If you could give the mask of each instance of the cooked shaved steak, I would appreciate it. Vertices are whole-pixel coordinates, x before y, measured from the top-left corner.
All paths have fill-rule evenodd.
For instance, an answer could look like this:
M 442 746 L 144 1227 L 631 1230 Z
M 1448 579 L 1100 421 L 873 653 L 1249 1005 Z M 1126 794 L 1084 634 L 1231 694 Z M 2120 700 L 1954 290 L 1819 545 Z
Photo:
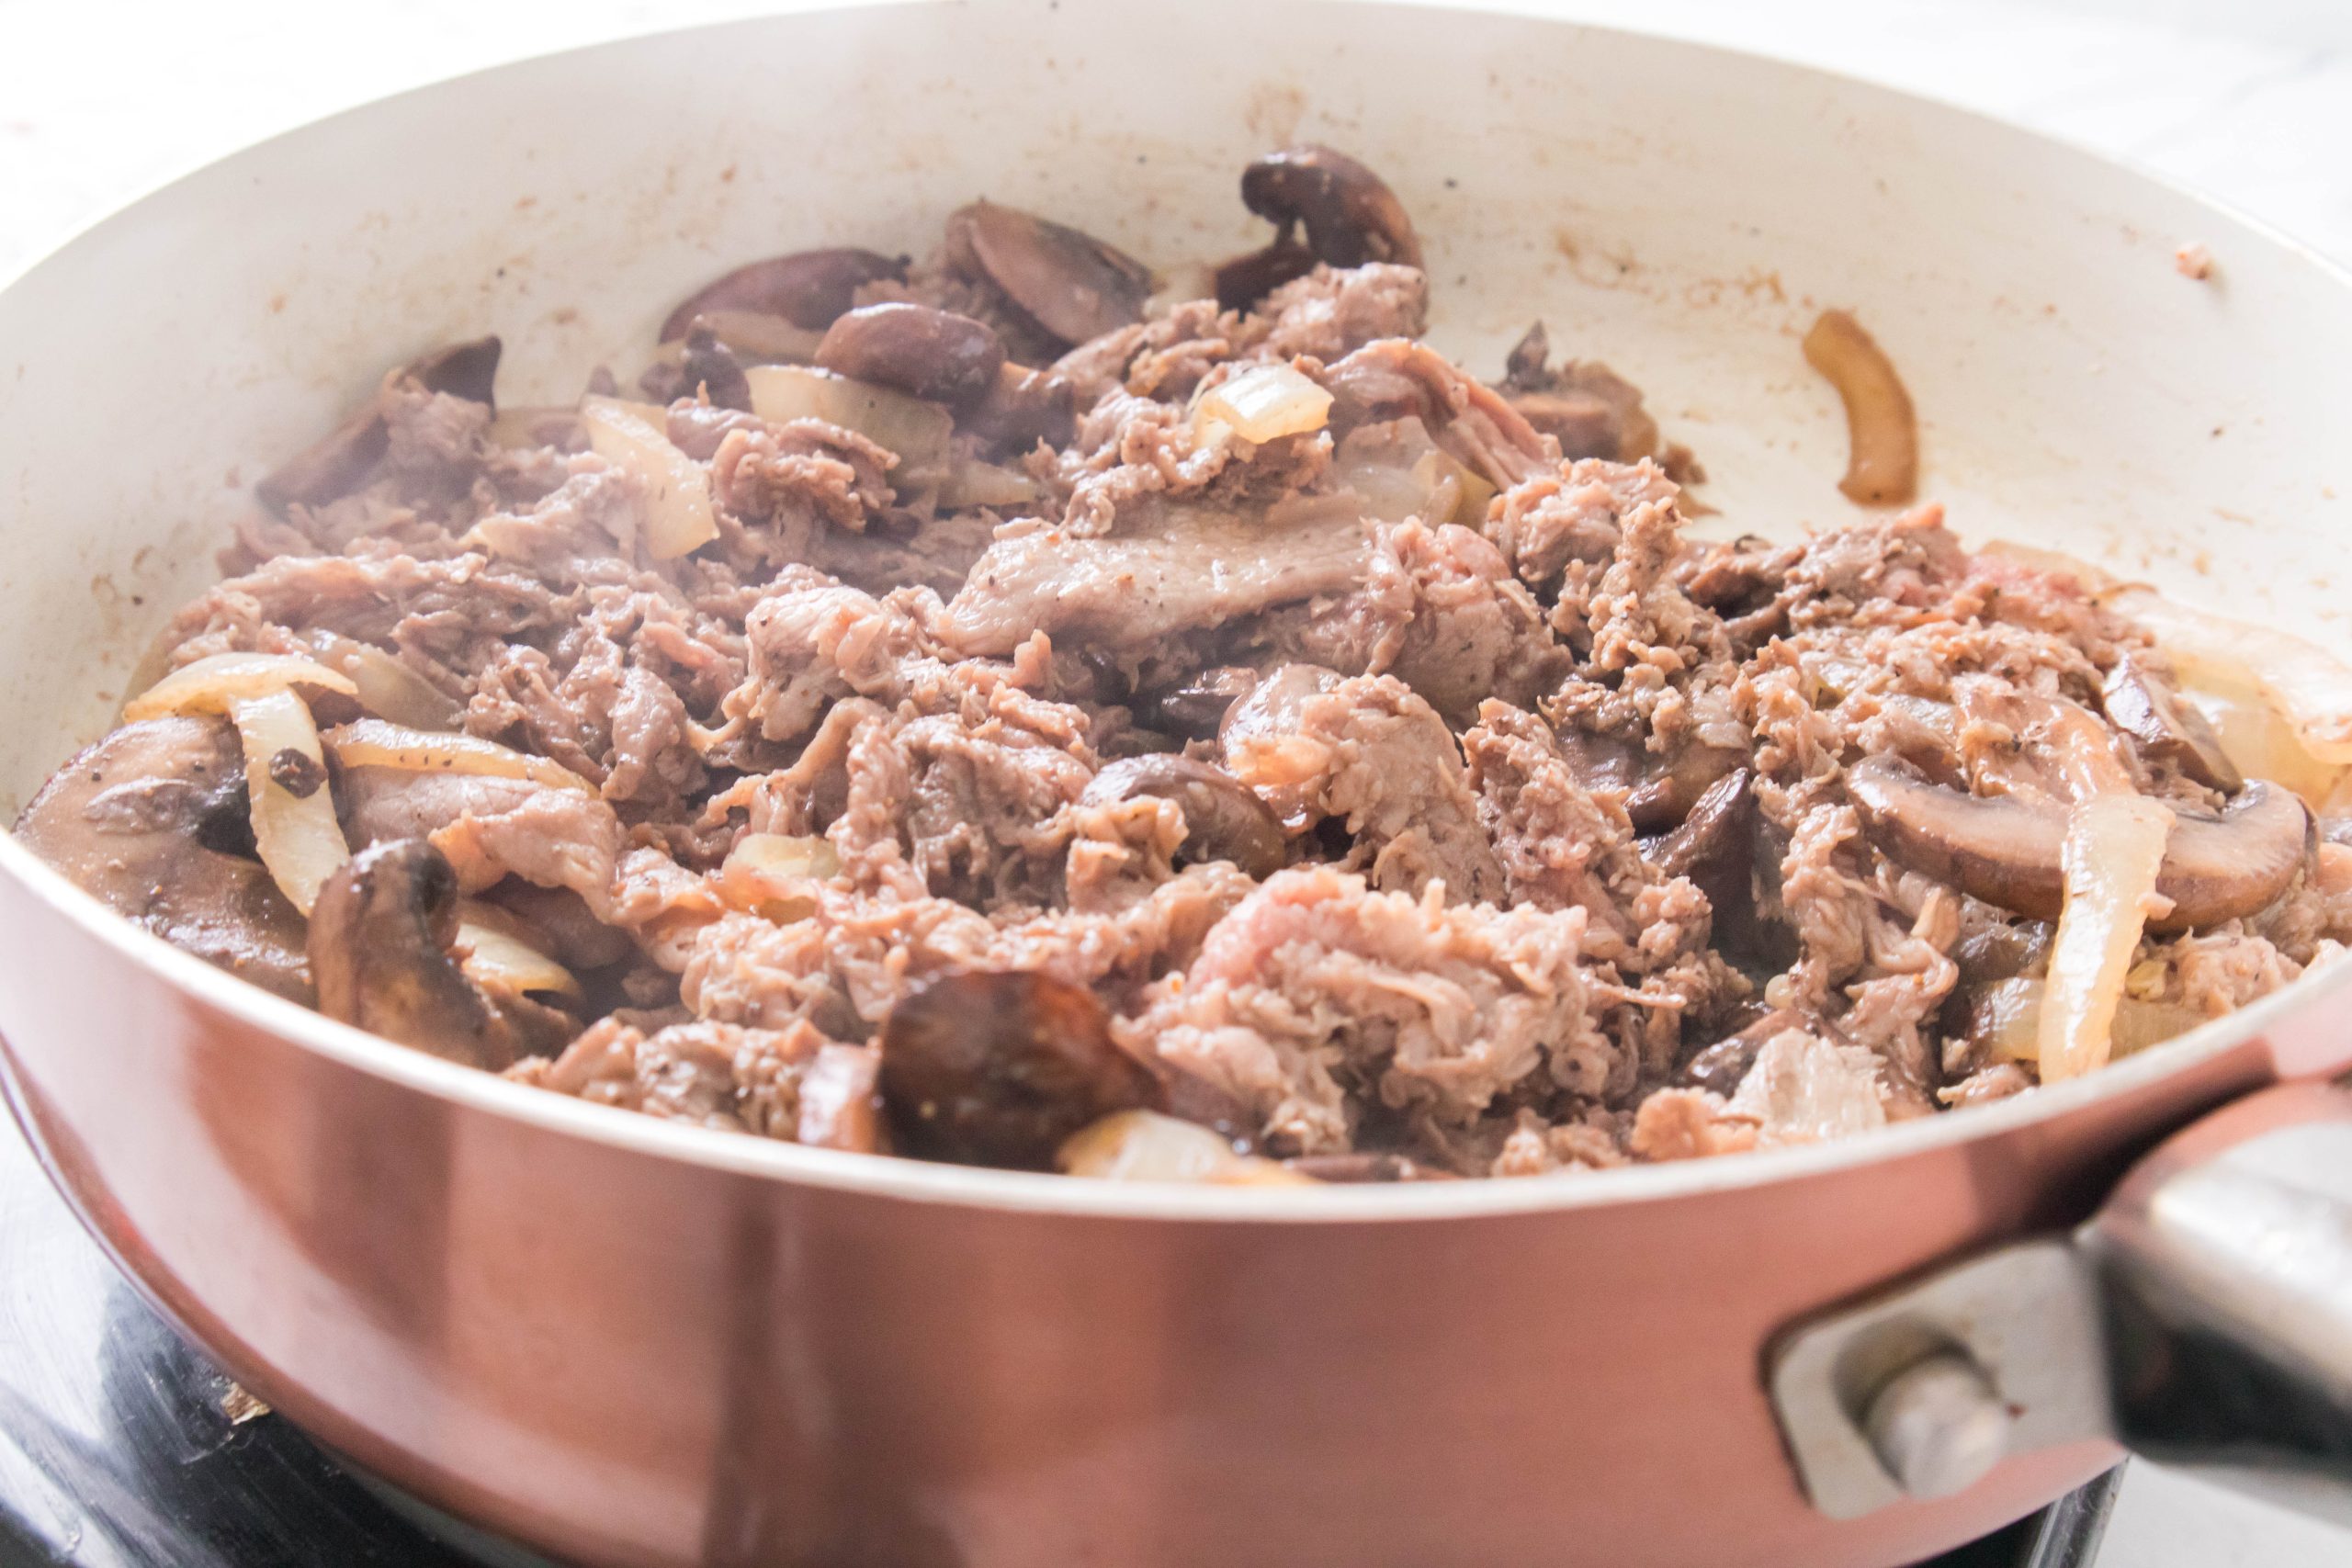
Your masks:
M 2051 1018 L 2080 1012 L 2062 932 L 2077 846 L 2123 807 L 2159 896 L 2103 968 L 2118 1052 L 2267 995 L 2352 941 L 2352 831 L 2228 750 L 2232 734 L 2145 633 L 2061 564 L 1962 547 L 1934 504 L 1797 539 L 1790 517 L 1736 518 L 1759 533 L 1689 537 L 1695 465 L 1630 381 L 1535 326 L 1487 382 L 1431 343 L 1421 243 L 1385 186 L 1216 267 L 1217 298 L 1151 305 L 1152 267 L 1047 216 L 975 202 L 918 261 L 840 250 L 753 260 L 677 309 L 639 385 L 666 406 L 619 399 L 601 368 L 578 409 L 492 410 L 493 338 L 415 361 L 264 482 L 212 588 L 170 619 L 155 652 L 170 680 L 40 792 L 17 831 L 61 871 L 146 930 L 257 984 L 548 1091 L 746 1136 L 1039 1168 L 1071 1132 L 1188 1119 L 1300 1175 L 1520 1175 L 1705 1156 L 1849 1135 L 2034 1089 Z

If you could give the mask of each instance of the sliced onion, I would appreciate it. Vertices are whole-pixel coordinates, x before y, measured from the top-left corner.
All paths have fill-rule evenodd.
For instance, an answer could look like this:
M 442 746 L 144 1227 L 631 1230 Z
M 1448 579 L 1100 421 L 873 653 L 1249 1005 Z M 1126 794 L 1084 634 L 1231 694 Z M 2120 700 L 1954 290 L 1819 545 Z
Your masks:
M 1066 1139 L 1056 1155 L 1056 1167 L 1066 1174 L 1115 1180 L 1242 1185 L 1317 1185 L 1314 1179 L 1271 1160 L 1237 1154 L 1225 1137 L 1195 1123 L 1149 1111 L 1126 1111 L 1101 1118 Z
M 461 725 L 462 706 L 390 653 L 323 628 L 313 628 L 302 637 L 318 653 L 320 661 L 350 679 L 358 703 L 370 713 L 397 724 L 426 730 L 455 730 Z
M 950 510 L 977 507 L 1003 509 L 1026 505 L 1037 498 L 1036 483 L 1021 472 L 975 460 L 955 462 L 941 483 L 936 499 L 939 506 Z
M 1834 309 L 1822 313 L 1803 339 L 1802 351 L 1808 364 L 1835 386 L 1844 405 L 1849 434 L 1849 466 L 1838 486 L 1850 500 L 1865 504 L 1899 504 L 1910 501 L 1916 490 L 1917 460 L 1917 420 L 1911 400 L 1892 362 L 1850 313 Z
M 597 792 L 588 782 L 551 760 L 519 752 L 497 743 L 464 733 L 432 732 L 403 728 L 379 719 L 364 718 L 329 731 L 323 738 L 345 766 L 381 766 L 407 772 L 443 772 L 516 779 L 593 795 Z
M 865 436 L 893 454 L 898 469 L 941 471 L 948 466 L 953 418 L 944 407 L 890 389 L 814 368 L 790 366 L 755 366 L 745 368 L 752 412 L 763 420 L 780 423 L 797 419 L 815 419 Z
M 1483 523 L 1498 487 L 1443 450 L 1432 449 L 1413 465 L 1412 477 L 1429 491 L 1425 520 L 1432 525 L 1448 522 L 1476 529 Z
M 2352 764 L 2352 667 L 2310 641 L 2272 627 L 2233 620 L 2171 601 L 2146 588 L 2133 586 L 2102 595 L 2103 603 L 2148 629 L 2188 683 L 2221 689 L 2233 683 L 2257 688 L 2294 729 L 2304 749 L 2321 763 Z
M 349 677 L 307 659 L 290 655 L 253 652 L 230 652 L 201 658 L 165 677 L 124 705 L 122 718 L 130 723 L 173 713 L 224 715 L 238 701 L 289 691 L 295 686 L 308 686 L 356 696 L 358 689 Z
M 504 910 L 474 899 L 462 900 L 454 951 L 467 977 L 488 991 L 518 998 L 533 992 L 573 996 L 580 994 L 579 981 L 569 970 L 532 944 L 521 932 L 520 923 Z
M 594 450 L 610 463 L 635 475 L 645 490 L 645 545 L 653 559 L 679 558 L 718 536 L 705 468 L 671 443 L 666 434 L 666 412 L 650 405 L 594 396 L 582 400 L 581 415 Z
M 835 876 L 841 866 L 832 843 L 820 837 L 752 833 L 741 836 L 730 852 L 720 873 L 721 892 L 729 903 L 783 924 L 807 918 L 818 908 L 811 884 Z
M 350 858 L 328 784 L 320 736 L 306 702 L 288 689 L 233 700 L 228 713 L 242 739 L 256 850 L 262 862 L 284 895 L 307 917 L 326 880 Z M 295 766 L 307 772 L 312 783 L 306 792 L 299 795 L 280 782 L 288 752 L 303 760 Z
M 1322 429 L 1334 399 L 1330 392 L 1286 363 L 1254 366 L 1207 390 L 1196 403 L 1195 424 L 1223 423 L 1244 440 L 1256 444 Z
M 687 330 L 689 335 L 695 327 L 707 328 L 744 366 L 759 363 L 810 363 L 824 334 L 822 331 L 807 329 L 783 316 L 746 310 L 711 310 L 696 314 Z
M 2205 717 L 2228 759 L 2245 777 L 2267 779 L 2295 792 L 2317 809 L 2325 807 L 2335 791 L 2352 775 L 2352 768 L 2321 761 L 2306 749 L 2295 728 L 2252 680 L 2236 680 L 2211 669 L 2199 671 L 2194 682 L 2185 683 L 2179 695 Z
M 1989 986 L 1973 1010 L 1973 1029 L 1996 1057 L 2033 1062 L 2039 1059 L 2041 1021 L 2046 981 L 2018 976 Z M 2167 1041 L 2206 1021 L 2204 1015 L 2179 1003 L 2143 999 L 2126 993 L 2119 998 L 2110 1034 L 2110 1055 L 2117 1058 Z
M 2061 917 L 2052 943 L 2036 1049 L 2043 1082 L 2056 1082 L 2095 1070 L 2109 1060 L 2116 1010 L 2150 908 L 2174 817 L 2162 804 L 2141 795 L 2118 794 L 2095 796 L 2071 807 L 2063 852 L 2064 888 Z

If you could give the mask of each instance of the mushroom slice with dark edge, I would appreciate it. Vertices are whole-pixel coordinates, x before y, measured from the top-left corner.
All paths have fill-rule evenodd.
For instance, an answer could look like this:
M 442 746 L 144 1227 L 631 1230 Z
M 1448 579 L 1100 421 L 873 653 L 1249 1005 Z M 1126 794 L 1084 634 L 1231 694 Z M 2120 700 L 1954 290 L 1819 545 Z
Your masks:
M 390 1040 L 458 1062 L 497 1071 L 521 1057 L 559 1046 L 568 1030 L 519 1006 L 502 1006 L 469 979 L 452 951 L 460 919 L 458 875 L 444 854 L 422 838 L 383 841 L 360 852 L 324 883 L 311 917 L 308 945 L 321 1011 Z
M 322 505 L 363 485 L 389 451 L 390 440 L 383 402 L 387 392 L 406 380 L 430 391 L 494 407 L 493 384 L 502 351 L 501 340 L 493 335 L 442 347 L 412 361 L 389 375 L 370 400 L 323 438 L 261 479 L 254 491 L 263 503 L 280 513 L 292 504 Z
M 1082 798 L 1089 805 L 1104 805 L 1145 795 L 1165 799 L 1179 806 L 1186 823 L 1185 855 L 1193 862 L 1227 860 L 1254 878 L 1264 879 L 1286 863 L 1285 837 L 1280 818 L 1257 795 L 1221 767 L 1179 754 L 1152 754 L 1110 761 L 1089 784 Z
M 1012 453 L 1031 451 L 1041 442 L 1057 448 L 1069 444 L 1076 433 L 1076 397 L 1073 386 L 1064 376 L 1007 363 L 999 369 L 994 386 L 975 404 L 958 412 L 958 427 L 997 452 Z
M 1159 728 L 1190 739 L 1215 739 L 1232 705 L 1253 691 L 1260 681 L 1259 671 L 1246 665 L 1212 666 L 1195 672 L 1177 687 L 1152 694 L 1148 710 Z
M 1642 853 L 1662 877 L 1687 877 L 1706 895 L 1714 913 L 1714 941 L 1726 946 L 1734 927 L 1744 927 L 1751 901 L 1755 814 L 1752 771 L 1741 767 L 1715 781 L 1700 794 L 1679 827 L 1642 844 Z
M 1420 267 L 1423 256 L 1411 219 L 1393 191 L 1363 163 L 1326 146 L 1305 144 L 1267 153 L 1249 164 L 1241 179 L 1241 197 L 1251 212 L 1277 225 L 1277 236 L 1266 247 L 1223 263 L 1216 270 L 1216 293 L 1222 308 L 1243 310 L 1284 283 L 1305 275 L 1319 263 L 1347 269 L 1375 261 Z M 1304 244 L 1295 237 L 1302 226 L 1306 233 Z
M 2183 775 L 2228 795 L 2236 793 L 2245 782 L 2202 714 L 2187 703 L 2136 654 L 2121 654 L 2105 680 L 2103 706 L 2109 719 L 2130 737 L 2143 756 L 2152 761 L 2172 763 Z
M 313 998 L 303 919 L 254 857 L 242 745 L 233 728 L 221 717 L 172 716 L 126 724 L 61 767 L 28 804 L 14 827 L 17 836 L 40 858 L 117 912 L 175 945 L 279 995 L 306 1004 Z
M 977 403 L 995 389 L 1006 359 L 1004 344 L 993 328 L 968 317 L 921 304 L 891 302 L 855 309 L 836 319 L 817 349 L 814 362 L 820 367 L 855 379 L 888 387 L 916 397 L 960 407 Z
M 1162 1085 L 1150 1068 L 1113 1042 L 1103 1003 L 1087 987 L 1029 971 L 961 971 L 942 976 L 898 1000 L 881 1029 L 880 1091 L 899 1147 L 912 1155 L 955 1162 L 1046 1169 L 1063 1142 L 1080 1128 L 1117 1111 L 1155 1108 L 1162 1101 Z
M 2056 919 L 2064 903 L 2062 857 L 2068 811 L 2061 803 L 1979 796 L 1928 782 L 1905 764 L 1871 758 L 1849 770 L 1848 788 L 1873 843 L 1891 858 L 1993 905 L 2040 919 Z M 2177 806 L 2155 891 L 2174 904 L 2167 915 L 2148 921 L 2151 931 L 2175 933 L 2254 914 L 2283 894 L 2312 854 L 2312 816 L 2300 799 L 2275 784 L 2256 779 L 2216 815 L 2187 812 Z
M 1735 1032 L 1701 1049 L 1684 1066 L 1679 1076 L 1681 1083 L 1728 1097 L 1747 1076 L 1765 1043 L 1789 1030 L 1809 1028 L 1808 1021 L 1793 1009 L 1781 1008 L 1763 1012 Z
M 989 281 L 1027 318 L 1068 347 L 1139 321 L 1153 284 L 1150 271 L 1143 264 L 1079 230 L 982 200 L 956 210 L 946 223 L 946 249 L 951 265 L 967 276 Z
M 905 261 L 854 248 L 830 248 L 792 254 L 747 264 L 713 281 L 678 305 L 664 321 L 659 339 L 664 344 L 684 337 L 696 316 L 708 312 L 737 311 L 781 317 L 804 329 L 820 333 L 853 307 L 857 290 L 873 282 L 904 279 Z

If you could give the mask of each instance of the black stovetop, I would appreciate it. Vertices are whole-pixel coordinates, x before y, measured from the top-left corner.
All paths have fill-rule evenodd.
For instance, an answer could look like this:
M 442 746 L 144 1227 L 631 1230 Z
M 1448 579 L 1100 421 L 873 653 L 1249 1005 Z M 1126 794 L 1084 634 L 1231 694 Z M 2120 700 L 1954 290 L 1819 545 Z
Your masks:
M 526 1564 L 544 1561 L 481 1537 L 335 1462 L 283 1419 L 254 1411 L 238 1388 L 151 1308 L 88 1237 L 44 1177 L 12 1121 L 0 1115 L 0 1568 L 455 1568 L 480 1563 Z M 2039 1516 L 1937 1561 L 1933 1568 L 2087 1568 L 2110 1505 L 2119 1471 Z

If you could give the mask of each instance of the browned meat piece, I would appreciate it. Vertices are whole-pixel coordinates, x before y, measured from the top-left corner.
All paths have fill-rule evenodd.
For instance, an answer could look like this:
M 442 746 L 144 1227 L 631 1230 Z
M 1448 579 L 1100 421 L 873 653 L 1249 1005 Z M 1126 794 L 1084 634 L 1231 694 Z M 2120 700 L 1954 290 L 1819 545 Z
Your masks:
M 785 424 L 730 430 L 721 440 L 711 461 L 712 494 L 719 515 L 722 537 L 730 550 L 750 560 L 775 566 L 807 558 L 813 536 L 824 530 L 864 532 L 871 516 L 892 503 L 893 492 L 885 479 L 894 457 L 865 437 L 814 420 L 797 420 Z
M 1603 566 L 1611 559 L 1623 535 L 1623 519 L 1639 506 L 1671 504 L 1679 490 L 1657 466 L 1645 462 L 1628 466 L 1588 457 L 1534 476 L 1504 491 L 1485 528 L 1521 578 L 1548 602 L 1557 598 L 1564 575 L 1572 564 Z
M 1392 676 L 1365 676 L 1336 681 L 1325 689 L 1278 670 L 1228 717 L 1222 739 L 1229 769 L 1267 798 L 1295 829 L 1336 818 L 1351 840 L 1340 864 L 1367 873 L 1374 886 L 1419 895 L 1442 881 L 1449 900 L 1486 902 L 1503 896 L 1505 878 L 1482 829 L 1456 742 L 1434 709 Z
M 1425 344 L 1407 339 L 1388 339 L 1369 344 L 1329 367 L 1323 380 L 1334 395 L 1333 425 L 1340 433 L 1360 423 L 1418 417 L 1447 451 L 1499 488 L 1513 486 L 1557 464 L 1557 445 L 1540 434 L 1498 393 L 1473 379 Z
M 816 1145 L 873 1152 L 879 1147 L 874 1051 L 828 1041 L 803 1021 L 771 1031 L 715 1022 L 675 1023 L 650 1031 L 609 1017 L 592 1026 L 554 1058 L 530 1058 L 507 1070 L 511 1078 L 592 1101 L 714 1128 Z
M 1543 322 L 1535 322 L 1510 352 L 1501 389 L 1530 423 L 1559 443 L 1563 457 L 1570 460 L 1600 459 L 1624 464 L 1667 457 L 1657 421 L 1645 411 L 1642 391 L 1600 363 L 1566 361 L 1555 367 L 1548 367 L 1549 341 Z
M 1475 1119 L 1499 1097 L 1532 1079 L 1597 1089 L 1618 1071 L 1618 1050 L 1595 1028 L 1593 1005 L 1578 959 L 1586 922 L 1582 913 L 1458 907 L 1442 909 L 1406 895 L 1372 892 L 1362 879 L 1320 865 L 1280 873 L 1214 929 L 1198 959 L 1118 1033 L 1132 1048 L 1172 1062 L 1242 1101 L 1260 1118 L 1264 1146 L 1280 1154 L 1339 1153 L 1351 1148 L 1359 1111 L 1350 1096 L 1458 1123 Z
M 1219 625 L 1270 605 L 1345 589 L 1359 580 L 1369 551 L 1364 531 L 1354 516 L 1308 505 L 1289 518 L 1228 516 L 1207 511 L 1170 509 L 1164 526 L 1152 534 L 1106 538 L 1075 538 L 1061 529 L 1040 526 L 999 537 L 947 606 L 941 631 L 949 643 L 966 654 L 1007 654 L 1040 629 L 1057 637 L 1083 637 L 1114 649 L 1149 644 L 1187 628 Z
M 253 856 L 243 753 L 234 729 L 220 718 L 164 717 L 125 726 L 73 758 L 47 782 L 20 816 L 13 829 L 29 849 L 94 897 L 157 936 L 277 994 L 306 1003 L 313 998 L 303 919 Z
M 602 918 L 609 919 L 614 908 L 622 833 L 610 807 L 594 796 L 522 780 L 444 773 L 415 773 L 367 765 L 345 771 L 337 795 L 348 836 L 356 848 L 414 838 L 425 840 L 448 858 L 463 891 L 485 890 L 510 874 L 540 886 L 569 888 Z

